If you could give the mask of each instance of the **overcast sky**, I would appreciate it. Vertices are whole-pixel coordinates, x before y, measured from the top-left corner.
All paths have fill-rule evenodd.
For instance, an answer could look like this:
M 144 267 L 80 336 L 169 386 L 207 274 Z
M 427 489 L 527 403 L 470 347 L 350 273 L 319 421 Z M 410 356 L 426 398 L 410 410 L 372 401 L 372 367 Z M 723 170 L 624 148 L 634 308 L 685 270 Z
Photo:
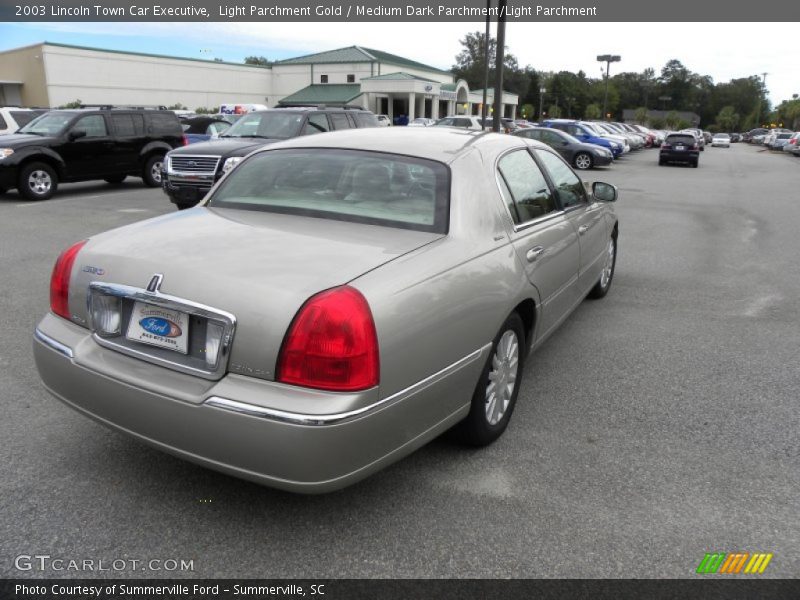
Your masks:
M 798 59 L 796 23 L 753 24 L 747 23 L 692 24 L 640 23 L 508 23 L 506 37 L 507 49 L 517 57 L 520 65 L 546 71 L 583 71 L 590 77 L 600 77 L 601 65 L 595 60 L 598 54 L 618 54 L 623 61 L 611 65 L 612 74 L 624 71 L 640 72 L 649 66 L 658 73 L 669 59 L 678 59 L 692 71 L 711 76 L 716 83 L 767 72 L 766 84 L 774 106 L 800 92 L 800 63 Z M 450 69 L 461 46 L 459 41 L 467 32 L 483 30 L 484 23 L 221 23 L 49 23 L 0 24 L 0 50 L 46 41 L 196 58 L 218 58 L 240 63 L 246 55 L 262 55 L 275 60 L 352 45 L 360 45 L 393 53 L 444 69 Z

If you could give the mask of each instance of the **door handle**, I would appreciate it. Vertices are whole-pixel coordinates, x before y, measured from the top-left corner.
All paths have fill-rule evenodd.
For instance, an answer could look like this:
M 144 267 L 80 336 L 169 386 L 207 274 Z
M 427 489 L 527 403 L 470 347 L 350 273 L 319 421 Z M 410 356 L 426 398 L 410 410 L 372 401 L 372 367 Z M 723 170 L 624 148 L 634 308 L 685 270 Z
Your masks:
M 578 229 L 578 231 L 579 235 L 583 235 L 585 233 L 589 230 L 589 226 L 587 225 L 581 225 Z
M 538 246 L 531 249 L 526 253 L 526 257 L 529 262 L 534 262 L 545 252 L 545 248 L 541 246 Z

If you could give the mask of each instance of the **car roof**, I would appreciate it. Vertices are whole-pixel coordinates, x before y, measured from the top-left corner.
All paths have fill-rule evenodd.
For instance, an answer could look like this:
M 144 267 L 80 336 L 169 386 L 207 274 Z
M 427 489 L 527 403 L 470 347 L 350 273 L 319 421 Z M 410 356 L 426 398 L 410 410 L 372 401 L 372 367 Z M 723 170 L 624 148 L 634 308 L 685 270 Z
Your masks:
M 317 135 L 299 137 L 266 146 L 262 151 L 283 148 L 332 148 L 362 150 L 413 156 L 449 164 L 472 149 L 476 149 L 482 152 L 495 153 L 507 149 L 530 146 L 547 149 L 546 145 L 520 137 L 488 132 L 473 131 L 450 128 L 398 128 L 369 128 L 344 130 Z

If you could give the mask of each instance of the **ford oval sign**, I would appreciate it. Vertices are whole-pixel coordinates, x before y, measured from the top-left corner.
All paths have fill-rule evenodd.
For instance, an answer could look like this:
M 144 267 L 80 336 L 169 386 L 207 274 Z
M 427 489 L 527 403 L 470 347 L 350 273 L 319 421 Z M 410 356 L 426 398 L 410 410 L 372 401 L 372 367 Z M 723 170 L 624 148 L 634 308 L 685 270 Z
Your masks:
M 179 337 L 182 332 L 180 327 L 171 321 L 163 318 L 153 317 L 147 317 L 139 321 L 140 326 L 147 332 L 159 336 L 169 338 Z

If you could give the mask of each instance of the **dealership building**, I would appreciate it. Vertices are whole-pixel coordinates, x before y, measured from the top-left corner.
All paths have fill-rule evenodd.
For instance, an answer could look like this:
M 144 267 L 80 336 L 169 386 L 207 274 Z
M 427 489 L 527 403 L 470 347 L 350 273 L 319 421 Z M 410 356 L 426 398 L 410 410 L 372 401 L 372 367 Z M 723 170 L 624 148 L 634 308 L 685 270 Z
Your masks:
M 357 105 L 381 114 L 436 118 L 449 114 L 480 114 L 483 90 L 470 90 L 465 81 L 456 79 L 452 73 L 383 51 L 353 46 L 283 60 L 262 66 L 118 51 L 45 42 L 0 53 L 0 105 L 55 107 L 79 100 L 85 104 L 148 105 L 184 105 L 191 109 L 216 107 L 223 103 L 250 103 L 270 106 L 329 105 Z M 503 92 L 503 116 L 515 118 L 518 101 L 517 94 Z M 492 89 L 488 96 L 490 105 L 494 102 Z

